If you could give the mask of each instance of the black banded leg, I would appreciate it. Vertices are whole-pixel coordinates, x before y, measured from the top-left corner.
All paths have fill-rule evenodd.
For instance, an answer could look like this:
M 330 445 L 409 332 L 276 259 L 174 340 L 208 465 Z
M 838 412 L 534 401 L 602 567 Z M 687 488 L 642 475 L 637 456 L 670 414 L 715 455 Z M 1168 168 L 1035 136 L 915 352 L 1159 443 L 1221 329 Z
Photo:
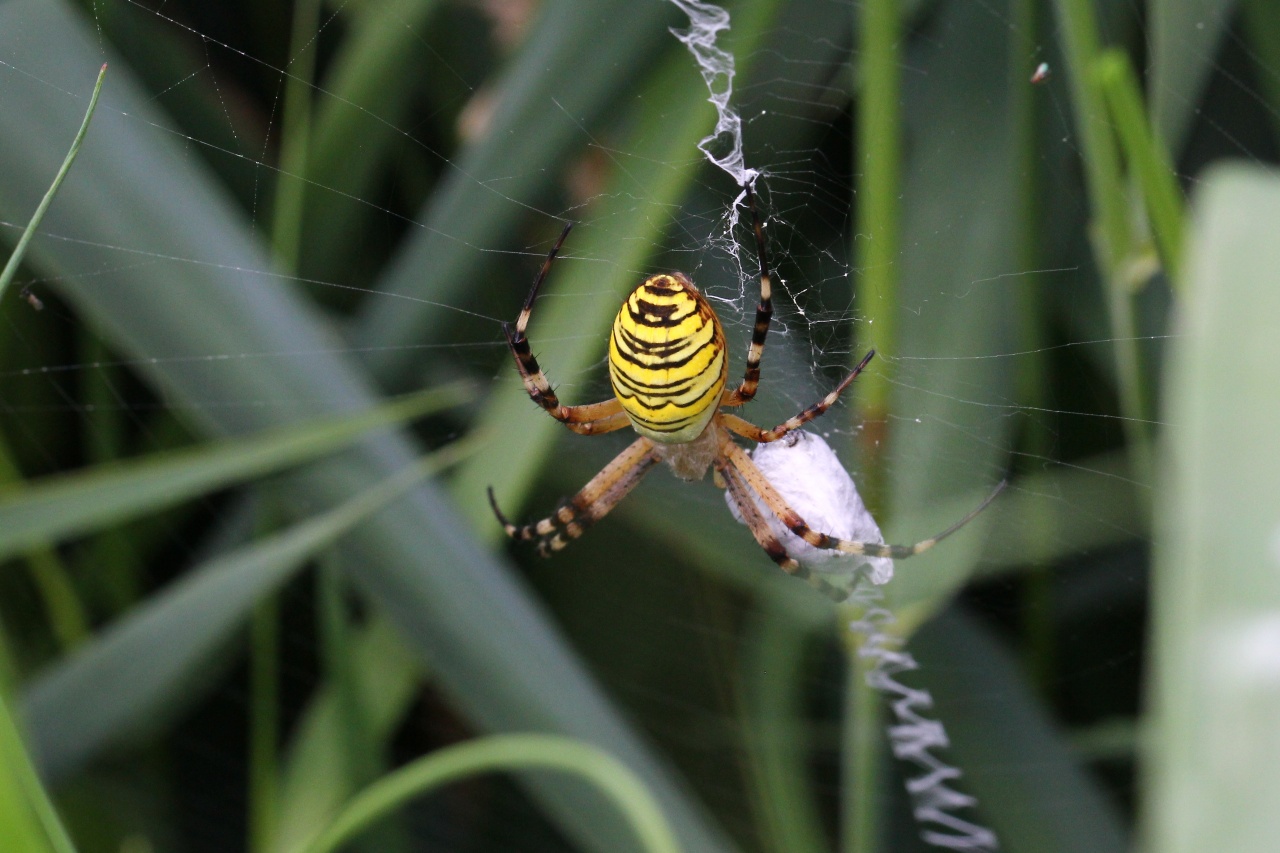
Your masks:
M 766 245 L 752 187 L 749 183 L 744 189 L 750 212 L 760 270 L 761 292 L 746 363 L 744 377 L 738 388 L 725 393 L 720 405 L 739 406 L 753 399 L 757 391 L 760 378 L 760 366 L 773 312 L 771 275 L 767 259 Z
M 579 434 L 597 434 L 620 429 L 628 425 L 620 404 L 616 399 L 580 406 L 562 406 L 532 351 L 526 334 L 533 306 L 541 287 L 572 227 L 572 223 L 568 223 L 545 260 L 537 276 L 514 325 L 504 323 L 502 329 L 526 390 L 531 399 L 551 415 Z
M 544 557 L 563 548 L 571 541 L 582 535 L 591 525 L 605 516 L 634 488 L 658 460 L 649 439 L 640 437 L 607 465 L 575 495 L 553 514 L 532 524 L 517 526 L 508 520 L 498 506 L 492 488 L 488 488 L 488 496 L 493 511 L 509 537 L 518 541 L 536 541 L 538 553 Z
M 785 422 L 770 430 L 763 429 L 737 416 L 725 412 L 721 416 L 723 425 L 736 434 L 761 443 L 776 441 L 790 432 L 819 417 L 835 404 L 843 392 L 860 374 L 875 355 L 875 351 L 871 349 L 853 371 L 831 392 L 821 400 Z
M 814 575 L 804 566 L 788 554 L 783 544 L 775 535 L 752 498 L 750 490 L 739 473 L 726 463 L 717 462 L 717 472 L 736 503 L 746 525 L 757 542 L 773 561 L 787 573 L 803 580 L 839 604 L 848 599 L 848 593 Z
M 919 554 L 929 549 L 967 524 L 986 508 L 1008 484 L 1003 480 L 981 504 L 957 522 L 938 534 L 909 546 L 845 540 L 812 530 L 802 518 L 791 508 L 741 447 L 731 442 L 725 442 L 725 455 L 732 467 L 761 498 L 770 511 L 793 533 L 815 547 L 849 554 L 902 559 Z
M 548 411 L 559 408 L 559 402 L 530 349 L 526 333 L 533 307 L 540 289 L 572 227 L 571 222 L 566 225 L 557 241 L 548 254 L 534 282 L 513 328 L 504 323 L 502 328 L 530 396 Z

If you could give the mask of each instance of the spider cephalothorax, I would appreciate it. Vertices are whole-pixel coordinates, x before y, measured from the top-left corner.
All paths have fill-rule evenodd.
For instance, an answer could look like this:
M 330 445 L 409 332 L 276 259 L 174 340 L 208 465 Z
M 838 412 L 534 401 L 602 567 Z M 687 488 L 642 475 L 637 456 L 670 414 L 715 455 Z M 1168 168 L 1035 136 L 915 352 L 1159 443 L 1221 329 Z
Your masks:
M 727 389 L 728 366 L 723 328 L 710 304 L 683 273 L 658 274 L 645 280 L 626 298 L 615 319 L 607 353 L 613 399 L 582 406 L 562 406 L 530 349 L 526 332 L 538 291 L 571 228 L 567 226 L 544 262 L 514 327 L 503 328 L 528 395 L 552 416 L 579 434 L 600 434 L 631 426 L 640 436 L 553 515 L 530 525 L 517 526 L 505 519 L 489 489 L 492 508 L 511 539 L 537 542 L 538 551 L 545 556 L 562 548 L 615 507 L 656 463 L 665 462 L 681 479 L 698 480 L 713 468 L 716 485 L 729 491 L 758 544 L 787 572 L 805 578 L 836 599 L 848 594 L 812 577 L 771 531 L 754 496 L 795 535 L 817 548 L 876 557 L 902 558 L 923 552 L 968 522 L 985 507 L 1000 489 L 964 518 L 941 533 L 909 547 L 841 539 L 812 530 L 786 502 L 732 436 L 736 435 L 762 443 L 773 442 L 826 412 L 875 355 L 871 350 L 840 384 L 822 400 L 768 431 L 724 410 L 742 405 L 754 398 L 759 384 L 761 358 L 772 315 L 771 281 L 762 229 L 750 189 L 746 189 L 760 269 L 760 296 L 743 378 L 737 388 Z

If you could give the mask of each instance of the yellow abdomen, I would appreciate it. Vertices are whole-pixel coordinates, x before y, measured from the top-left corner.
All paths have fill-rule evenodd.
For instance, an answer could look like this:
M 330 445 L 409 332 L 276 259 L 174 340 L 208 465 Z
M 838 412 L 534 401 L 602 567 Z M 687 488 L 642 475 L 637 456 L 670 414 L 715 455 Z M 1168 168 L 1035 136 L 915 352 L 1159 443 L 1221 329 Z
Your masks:
M 717 410 L 726 382 L 727 368 L 723 330 L 711 306 L 684 275 L 677 273 L 653 276 L 637 287 L 627 298 L 614 321 L 609 348 L 609 371 L 613 390 L 636 431 L 659 443 L 679 443 L 692 441 L 700 435 Z

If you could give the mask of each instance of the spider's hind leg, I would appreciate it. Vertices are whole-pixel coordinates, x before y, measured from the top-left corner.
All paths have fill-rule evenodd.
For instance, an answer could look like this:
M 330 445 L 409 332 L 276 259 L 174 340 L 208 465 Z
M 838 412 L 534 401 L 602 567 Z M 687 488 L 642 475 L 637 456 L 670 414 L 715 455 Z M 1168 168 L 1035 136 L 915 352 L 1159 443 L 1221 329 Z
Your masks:
M 750 489 L 741 475 L 729 462 L 718 462 L 716 472 L 730 493 L 746 525 L 758 543 L 775 563 L 787 573 L 803 580 L 827 597 L 838 603 L 848 601 L 850 590 L 843 589 L 816 575 L 789 554 L 782 543 L 773 532 L 753 499 Z
M 602 518 L 630 493 L 659 458 L 654 452 L 653 442 L 641 436 L 608 464 L 576 494 L 551 515 L 531 524 L 520 526 L 511 523 L 500 510 L 491 487 L 487 490 L 491 507 L 509 537 L 518 541 L 536 541 L 538 554 L 545 557 L 561 549 L 580 536 L 595 522 Z
M 965 526 L 990 505 L 1006 486 L 1008 481 L 1002 481 L 983 502 L 958 521 L 940 533 L 909 546 L 841 539 L 813 530 L 787 502 L 741 447 L 730 441 L 724 445 L 727 461 L 726 474 L 730 470 L 744 481 L 752 493 L 758 494 L 773 515 L 794 534 L 814 547 L 850 554 L 881 558 L 902 559 L 922 553 Z

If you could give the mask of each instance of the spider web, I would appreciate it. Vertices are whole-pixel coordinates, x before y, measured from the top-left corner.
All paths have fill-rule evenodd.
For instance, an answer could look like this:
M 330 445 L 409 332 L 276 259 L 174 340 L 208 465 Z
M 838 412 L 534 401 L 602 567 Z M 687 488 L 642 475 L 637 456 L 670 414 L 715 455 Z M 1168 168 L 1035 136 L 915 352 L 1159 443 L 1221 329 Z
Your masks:
M 856 191 L 860 175 L 851 103 L 859 74 L 848 3 L 788 5 L 759 42 L 739 51 L 741 9 L 726 23 L 712 4 L 679 0 L 644 47 L 683 73 L 676 88 L 716 93 L 714 132 L 657 161 L 657 176 L 693 173 L 676 200 L 651 205 L 662 186 L 610 183 L 616 173 L 641 173 L 657 148 L 627 103 L 589 113 L 564 95 L 502 74 L 544 30 L 531 3 L 474 3 L 420 12 L 415 4 L 339 2 L 323 6 L 306 46 L 244 35 L 234 12 L 124 0 L 59 7 L 87 38 L 93 63 L 112 62 L 99 124 L 125 127 L 199 180 L 165 185 L 156 196 L 176 226 L 202 227 L 209 209 L 231 211 L 257 242 L 248 259 L 225 232 L 142 231 L 54 214 L 43 229 L 40 258 L 6 296 L 0 425 L 27 476 L 45 475 L 109 456 L 102 424 L 117 432 L 115 455 L 141 455 L 202 437 L 211 421 L 258 426 L 265 410 L 304 417 L 346 401 L 341 385 L 253 391 L 231 379 L 242 366 L 268 376 L 284 363 L 327 360 L 368 369 L 390 391 L 464 376 L 519 398 L 501 334 L 564 220 L 577 223 L 530 329 L 536 351 L 566 404 L 607 397 L 601 340 L 627 286 L 660 269 L 683 269 L 709 295 L 728 330 L 734 373 L 747 349 L 760 284 L 740 187 L 755 181 L 777 282 L 777 313 L 764 356 L 762 394 L 745 415 L 769 427 L 820 399 L 870 347 L 894 395 L 885 430 L 867 428 L 857 391 L 809 428 L 827 438 L 850 471 L 879 467 L 884 483 L 866 496 L 894 541 L 914 541 L 946 525 L 1012 472 L 1010 500 L 1048 518 L 1033 544 L 994 521 L 993 544 L 957 539 L 954 561 L 976 563 L 986 580 L 965 595 L 987 635 L 1016 638 L 1040 689 L 1095 756 L 1107 796 L 1123 803 L 1132 795 L 1131 758 L 1097 746 L 1116 718 L 1132 717 L 1140 630 L 1110 630 L 1074 651 L 1039 637 L 1025 614 L 1049 598 L 1060 611 L 1055 630 L 1075 639 L 1117 609 L 1138 624 L 1148 534 L 1132 493 L 1150 491 L 1150 482 L 1117 460 L 1133 420 L 1116 406 L 1109 364 L 1125 339 L 1108 326 L 1084 230 L 1076 132 L 1055 22 L 1043 19 L 1024 53 L 975 71 L 992 38 L 1010 55 L 1021 26 L 1011 5 L 950 1 L 911 10 L 902 59 L 905 164 L 898 293 L 863 290 Z M 692 668 L 662 683 L 662 658 L 633 652 L 662 634 L 697 637 L 706 658 L 738 666 L 742 636 L 763 637 L 775 610 L 795 613 L 797 691 L 806 705 L 809 783 L 829 822 L 842 797 L 830 750 L 812 745 L 840 719 L 845 669 L 834 665 L 828 614 L 769 580 L 761 615 L 727 617 L 707 588 L 774 572 L 710 486 L 680 490 L 656 472 L 626 507 L 554 563 L 523 569 L 616 696 L 672 754 L 744 849 L 766 849 L 735 785 L 707 783 L 708 742 L 729 737 L 713 713 L 752 681 L 735 673 L 702 690 Z M 310 91 L 318 127 L 328 111 L 381 140 L 375 170 L 355 191 L 313 165 L 282 165 L 286 92 L 309 62 L 330 73 L 359 20 L 404 34 L 418 95 L 402 113 L 373 88 L 343 87 L 331 75 Z M 130 337 L 126 323 L 70 294 L 109 293 L 142 278 L 210 288 L 232 302 L 240 290 L 303 294 L 327 335 L 229 346 L 213 335 Z M 185 818 L 211 849 L 238 849 L 241 807 L 234 715 L 247 707 L 244 682 L 232 680 L 177 735 L 179 758 L 217 780 Z M 42 90 L 51 111 L 79 117 L 91 80 L 77 63 L 49 57 L 37 26 L 0 33 L 0 87 Z M 516 475 L 536 485 L 522 515 L 538 516 L 602 466 L 624 442 L 543 438 L 530 455 L 556 461 Z M 1212 70 L 1214 92 L 1263 103 L 1280 72 L 1254 53 L 1243 26 L 1233 21 L 1217 42 L 1185 46 Z M 543 123 L 557 132 L 565 162 L 476 163 L 468 153 L 525 94 Z M 1192 185 L 1202 164 L 1225 153 L 1267 162 L 1274 151 L 1254 143 L 1269 116 L 1232 123 L 1226 108 L 1197 124 L 1179 172 Z M 1019 707 L 1025 684 L 1004 681 L 1008 694 L 937 693 L 938 715 L 961 745 L 945 757 L 983 785 L 1007 769 L 950 724 L 956 707 Z M 162 525 L 155 548 L 171 568 L 143 581 L 147 588 L 177 573 L 207 547 L 224 505 L 215 500 Z M 276 184 L 296 177 L 328 221 L 305 219 L 298 269 L 270 260 Z M 1018 96 L 1033 102 L 1038 124 L 1039 209 L 1009 209 L 1019 178 L 1007 165 L 1019 153 L 1009 129 Z M 477 830 L 477 849 L 555 849 L 556 838 L 515 788 L 502 788 L 493 809 L 547 836 L 509 838 L 495 825 Z M 296 714 L 316 678 L 317 637 L 307 624 L 287 624 L 284 687 Z M 939 654 L 925 633 L 920 678 L 882 683 L 920 713 L 922 687 L 976 662 Z M 739 575 L 691 573 L 677 547 L 705 554 L 711 540 L 742 555 Z M 470 729 L 438 696 L 423 711 L 430 747 Z M 0 200 L 3 233 L 15 239 L 27 214 L 27 185 L 9 177 Z M 42 607 L 30 582 L 8 581 L 0 611 L 7 625 Z M 155 378 L 158 369 L 207 378 L 201 399 L 180 396 Z M 494 227 L 478 237 L 448 195 L 483 203 Z M 605 583 L 602 568 L 628 548 L 647 564 Z M 466 418 L 428 425 L 425 440 L 441 444 L 472 426 Z M 1013 252 L 1021 228 L 1060 218 L 1068 227 L 1039 227 L 1035 253 Z M 887 349 L 872 318 L 891 303 L 900 323 Z M 1102 24 L 1115 37 L 1135 31 L 1137 11 L 1120 9 Z M 882 632 L 868 646 L 897 670 L 910 668 Z M 341 263 L 320 264 L 332 247 L 307 239 L 326 228 L 346 250 Z M 165 310 L 170 287 L 155 286 L 131 311 Z M 905 564 L 884 613 L 914 599 Z M 1163 325 L 1137 330 L 1151 359 L 1159 358 Z M 618 88 L 660 111 L 661 86 Z M 288 11 L 269 6 L 259 27 L 287 31 Z M 70 208 L 90 196 L 73 171 L 64 201 Z M 740 751 L 729 762 L 749 779 L 759 754 Z M 467 285 L 441 293 L 433 283 L 466 268 Z M 1074 570 L 1067 581 L 1035 581 L 1048 566 Z M 115 86 L 137 92 L 142 111 L 121 106 Z M 119 171 L 145 183 L 148 168 L 121 159 Z M 149 38 L 168 46 L 167 63 L 149 61 Z M 57 150 L 62 141 L 30 134 L 24 144 Z M 581 14 L 570 4 L 547 3 L 546 16 Z M 32 3 L 11 2 L 0 14 L 31 16 Z M 995 77 L 1025 81 L 1025 92 L 992 85 Z M 516 400 L 520 420 L 540 416 L 525 400 Z M 96 616 L 117 615 L 97 590 Z M 887 793 L 895 820 L 911 807 Z M 420 818 L 446 843 L 435 812 Z M 16 297 L 27 286 L 45 309 Z M 1016 377 L 1047 379 L 1031 391 Z M 1013 769 L 1033 774 L 1037 756 Z

